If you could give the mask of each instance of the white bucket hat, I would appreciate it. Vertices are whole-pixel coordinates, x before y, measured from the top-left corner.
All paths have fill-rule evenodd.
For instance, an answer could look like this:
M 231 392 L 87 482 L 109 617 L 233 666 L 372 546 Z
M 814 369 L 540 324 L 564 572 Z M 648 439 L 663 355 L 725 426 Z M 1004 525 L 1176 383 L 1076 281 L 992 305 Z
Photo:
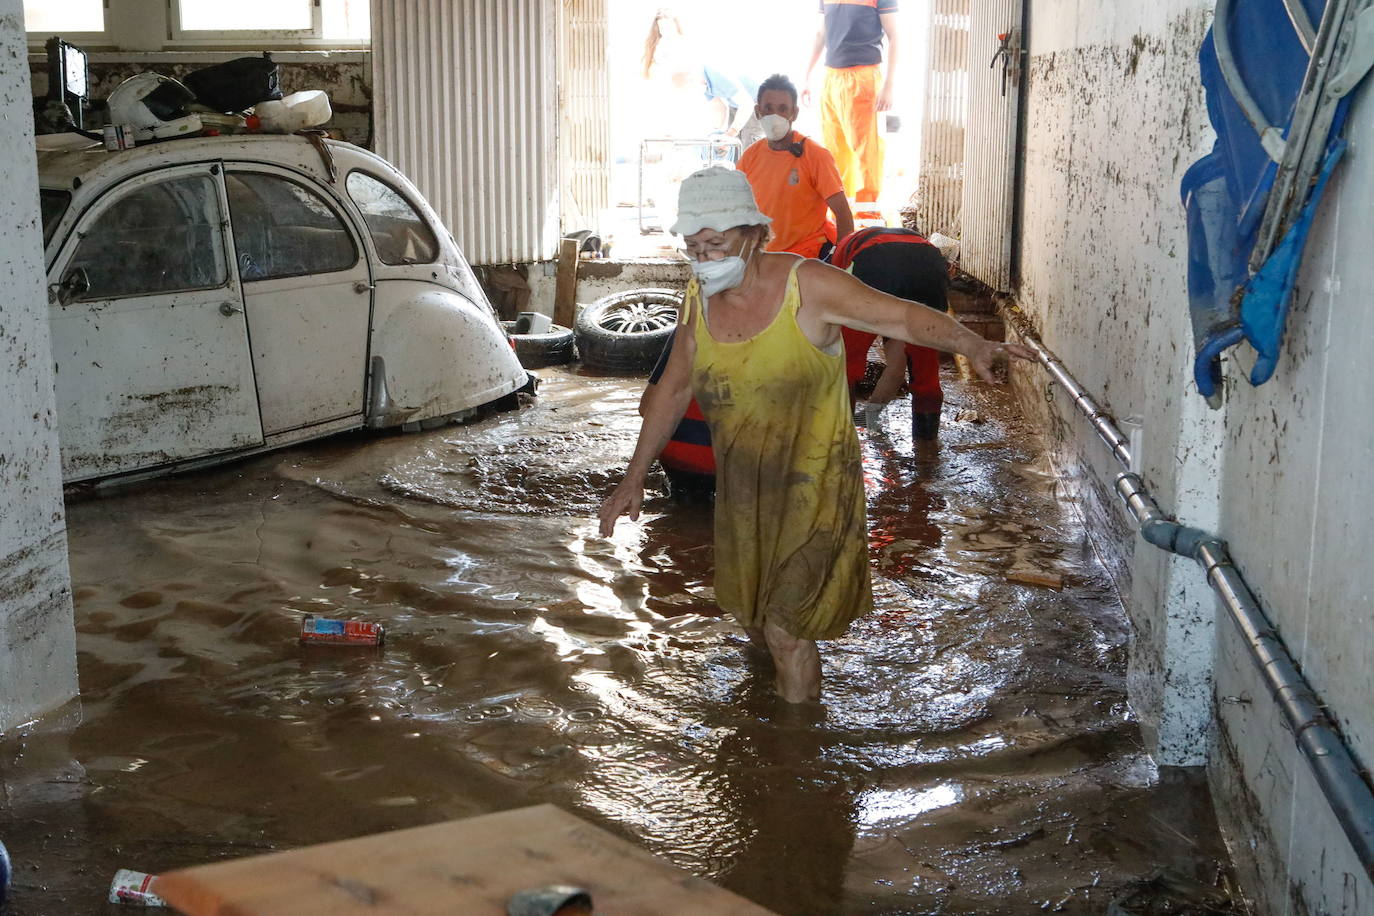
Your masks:
M 759 210 L 751 187 L 746 176 L 742 172 L 719 166 L 713 166 L 695 172 L 683 179 L 679 192 L 678 217 L 669 232 L 686 237 L 708 228 L 723 232 L 734 227 L 769 224 L 772 220 Z

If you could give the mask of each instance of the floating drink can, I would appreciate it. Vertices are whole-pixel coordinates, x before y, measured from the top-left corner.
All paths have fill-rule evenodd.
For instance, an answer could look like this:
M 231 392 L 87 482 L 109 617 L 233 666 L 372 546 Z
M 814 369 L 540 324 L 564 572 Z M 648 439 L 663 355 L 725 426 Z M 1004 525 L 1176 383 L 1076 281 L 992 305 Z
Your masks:
M 158 876 L 121 868 L 116 872 L 110 888 L 108 899 L 111 903 L 131 904 L 158 907 L 166 907 L 166 902 L 152 891 Z
M 366 646 L 377 646 L 382 644 L 384 637 L 384 628 L 379 624 L 360 621 L 343 621 L 307 615 L 302 624 L 301 641 L 307 643 Z

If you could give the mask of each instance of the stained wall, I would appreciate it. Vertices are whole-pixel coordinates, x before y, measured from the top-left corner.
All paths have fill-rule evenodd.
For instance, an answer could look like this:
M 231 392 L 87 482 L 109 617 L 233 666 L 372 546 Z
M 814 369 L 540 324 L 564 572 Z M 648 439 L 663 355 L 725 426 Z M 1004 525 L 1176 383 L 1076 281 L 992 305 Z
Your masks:
M 1218 531 L 1303 671 L 1329 706 L 1362 766 L 1374 763 L 1374 641 L 1370 631 L 1374 569 L 1365 559 L 1374 531 L 1360 481 L 1374 454 L 1374 399 L 1362 359 L 1374 336 L 1368 293 L 1374 282 L 1366 241 L 1374 234 L 1374 163 L 1360 152 L 1374 141 L 1374 110 L 1362 99 L 1351 117 L 1352 150 L 1315 227 L 1292 313 L 1287 351 L 1274 380 L 1256 389 L 1244 381 L 1254 357 L 1243 349 L 1227 360 L 1228 396 L 1223 410 L 1209 410 L 1190 381 L 1191 337 L 1187 316 L 1184 213 L 1178 192 L 1181 175 L 1213 142 L 1195 60 L 1213 5 L 1195 0 L 1161 0 L 1152 4 L 1104 4 L 1082 0 L 1041 0 L 1031 6 L 1024 148 L 1023 225 L 1015 300 L 1081 383 L 1120 420 L 1137 416 L 1143 429 L 1138 468 L 1162 506 L 1190 524 Z M 1119 466 L 1061 394 L 1047 402 L 1043 372 L 1025 372 L 1017 380 L 1025 404 L 1050 430 L 1059 460 L 1097 531 L 1097 547 L 1113 570 L 1136 632 L 1129 677 L 1133 707 L 1160 763 L 1206 765 L 1244 888 L 1262 913 L 1374 913 L 1374 893 L 1259 678 L 1239 634 L 1206 588 L 1199 568 L 1140 543 L 1109 489 Z
M 0 228 L 0 342 L 0 468 L 0 732 L 60 705 L 75 695 L 77 685 L 71 587 L 67 562 L 65 519 L 61 490 L 35 157 L 31 122 L 25 117 L 0 118 L 0 212 L 7 216 Z M 27 110 L 30 90 L 27 69 L 14 63 L 25 59 L 22 0 L 0 0 L 0 77 L 0 106 L 7 112 Z
M 324 90 L 329 96 L 334 117 L 322 127 L 338 132 L 348 142 L 371 148 L 372 81 L 370 52 L 355 50 L 298 50 L 273 52 L 273 59 L 277 62 L 281 89 L 284 94 L 311 89 Z M 91 120 L 93 124 L 105 124 L 102 102 L 120 82 L 139 72 L 150 71 L 181 80 L 190 72 L 238 57 L 260 55 L 260 49 L 247 48 L 234 51 L 89 51 L 90 98 L 96 102 Z M 48 85 L 46 54 L 38 53 L 28 57 L 35 104 L 47 95 Z

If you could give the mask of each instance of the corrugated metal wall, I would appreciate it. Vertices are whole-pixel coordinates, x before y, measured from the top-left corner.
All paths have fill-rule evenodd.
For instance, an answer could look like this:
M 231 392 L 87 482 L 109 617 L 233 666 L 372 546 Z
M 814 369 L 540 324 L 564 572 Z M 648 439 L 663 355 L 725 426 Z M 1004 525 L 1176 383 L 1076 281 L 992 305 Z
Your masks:
M 600 217 L 608 204 L 610 148 L 609 75 L 607 63 L 608 42 L 606 0 L 563 0 L 563 15 L 560 70 L 563 88 L 560 151 L 561 186 L 564 190 L 562 214 L 564 233 L 588 228 L 601 235 Z
M 930 47 L 917 212 L 919 229 L 927 234 L 939 232 L 954 238 L 960 237 L 964 165 L 964 136 L 967 113 L 969 0 L 931 0 L 929 38 Z
M 428 198 L 472 263 L 487 264 L 545 260 L 555 255 L 558 235 L 556 60 L 558 9 L 553 0 L 373 0 L 374 133 L 376 150 L 407 174 Z
M 1021 76 L 1024 64 L 1022 14 L 1024 0 L 972 0 L 969 23 L 969 100 L 964 149 L 965 162 L 961 227 L 960 268 L 995 289 L 1008 291 L 1011 283 L 1017 131 Z M 1008 36 L 1008 52 L 995 59 L 1003 33 Z

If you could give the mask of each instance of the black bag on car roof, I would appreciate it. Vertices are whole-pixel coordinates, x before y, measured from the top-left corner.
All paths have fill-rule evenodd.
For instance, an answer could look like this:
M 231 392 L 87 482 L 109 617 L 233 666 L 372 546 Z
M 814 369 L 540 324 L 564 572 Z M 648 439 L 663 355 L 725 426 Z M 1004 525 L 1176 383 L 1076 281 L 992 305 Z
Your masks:
M 271 58 L 270 52 L 264 52 L 261 57 L 242 57 L 189 73 L 182 82 L 196 95 L 197 101 L 209 108 L 222 112 L 240 112 L 262 101 L 282 99 L 282 93 L 279 84 L 278 66 Z

